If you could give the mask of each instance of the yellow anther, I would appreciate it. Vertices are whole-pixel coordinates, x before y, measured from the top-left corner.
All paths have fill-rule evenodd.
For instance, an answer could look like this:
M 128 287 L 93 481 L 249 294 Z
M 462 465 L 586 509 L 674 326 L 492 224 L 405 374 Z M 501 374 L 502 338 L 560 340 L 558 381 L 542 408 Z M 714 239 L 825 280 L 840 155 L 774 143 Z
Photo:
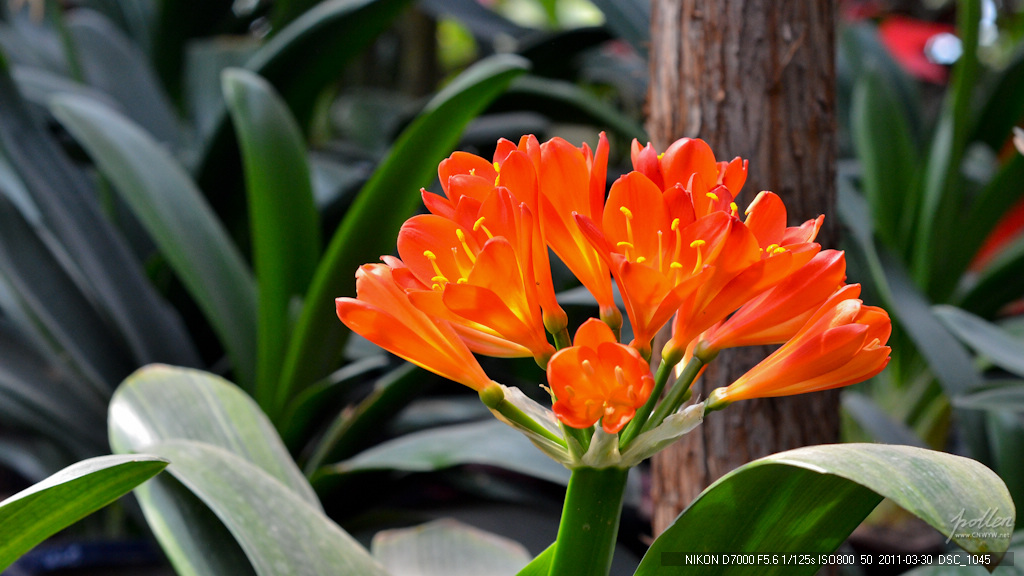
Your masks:
M 466 278 L 460 278 L 457 280 L 457 284 L 464 284 L 468 283 L 468 279 Z
M 475 263 L 476 259 L 475 255 L 470 249 L 466 241 L 466 236 L 462 230 L 457 228 L 456 231 L 456 235 L 462 247 L 465 251 L 472 264 Z M 453 254 L 457 252 L 453 247 Z
M 627 383 L 625 372 L 621 366 L 615 366 L 614 372 L 616 381 L 621 387 L 628 387 L 628 381 Z
M 482 229 L 487 235 L 489 239 L 494 237 L 493 235 L 486 226 L 484 226 L 485 217 L 482 216 L 475 221 L 473 225 L 473 231 L 478 231 Z
M 471 168 L 469 171 L 469 175 L 471 176 L 475 176 L 476 169 L 475 168 Z
M 770 253 L 774 253 L 777 248 L 779 248 L 779 244 L 772 244 L 767 247 L 766 251 Z
M 778 254 L 786 252 L 788 250 L 784 247 L 778 246 L 770 253 L 774 254 Z
M 713 192 L 709 192 L 705 194 L 707 197 L 716 202 L 720 200 L 718 196 L 714 193 Z
M 707 243 L 703 240 L 698 239 L 690 243 L 690 248 L 697 248 L 697 256 L 695 264 L 691 274 L 696 274 L 702 268 L 703 262 L 703 257 L 701 248 Z
M 691 242 L 689 246 L 692 248 L 698 248 L 703 246 L 707 243 L 703 240 L 699 239 Z
M 731 201 L 730 205 L 730 209 L 733 216 L 737 216 L 738 214 L 738 207 L 736 203 Z
M 430 279 L 435 283 L 447 283 L 448 280 L 440 269 L 436 261 L 437 259 L 436 255 L 431 250 L 425 250 L 423 253 L 425 257 L 429 260 L 436 275 Z
M 631 249 L 635 247 L 632 243 L 625 241 L 621 241 L 616 243 L 617 248 L 622 248 Z
M 674 231 L 678 231 L 680 227 L 680 222 L 679 218 L 674 218 L 671 224 L 671 230 Z
M 641 256 L 637 258 L 635 262 L 638 263 L 644 263 L 646 260 L 646 258 L 642 256 Z
M 684 267 L 678 262 L 671 262 L 670 267 L 672 269 L 681 269 Z
M 663 157 L 665 153 L 663 152 L 657 155 L 658 160 L 661 160 Z
M 628 208 L 624 206 L 620 206 L 619 211 L 630 221 L 633 217 L 632 213 Z
M 500 164 L 496 161 L 492 163 L 492 164 L 495 170 L 500 172 Z
M 432 290 L 435 291 L 441 291 L 444 289 L 443 288 L 440 284 L 436 283 L 435 283 L 433 284 L 432 285 Z
M 588 360 L 583 360 L 581 363 L 581 367 L 584 374 L 589 378 L 593 378 L 595 375 L 595 370 L 590 361 Z

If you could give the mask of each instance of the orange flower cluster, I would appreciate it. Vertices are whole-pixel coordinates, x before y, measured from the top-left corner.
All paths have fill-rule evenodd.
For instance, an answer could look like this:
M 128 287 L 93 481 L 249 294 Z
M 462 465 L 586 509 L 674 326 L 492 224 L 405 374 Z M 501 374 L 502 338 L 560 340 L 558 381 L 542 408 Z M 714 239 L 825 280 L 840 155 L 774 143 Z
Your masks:
M 633 142 L 633 171 L 615 181 L 605 196 L 608 143 L 602 133 L 596 149 L 576 147 L 558 137 L 542 144 L 534 136 L 499 141 L 493 161 L 458 151 L 438 166 L 444 196 L 422 191 L 428 213 L 408 219 L 398 235 L 398 257 L 384 256 L 384 264 L 366 264 L 357 275 L 358 298 L 338 298 L 337 314 L 350 328 L 395 354 L 479 391 L 492 384 L 472 355 L 530 356 L 547 369 L 556 415 L 565 425 L 584 429 L 599 422 L 607 433 L 618 433 L 645 404 L 655 387 L 647 362 L 655 333 L 672 320 L 671 358 L 685 351 L 704 360 L 731 346 L 785 343 L 778 351 L 731 386 L 714 394 L 715 406 L 741 399 L 801 393 L 854 383 L 876 375 L 888 362 L 890 321 L 885 311 L 861 304 L 858 286 L 845 286 L 845 261 L 842 252 L 821 249 L 814 241 L 823 217 L 790 228 L 781 198 L 762 191 L 740 215 L 735 199 L 748 175 L 746 161 L 718 162 L 706 143 L 697 139 L 679 139 L 662 154 Z M 556 300 L 550 271 L 549 248 L 596 298 L 601 316 L 583 324 L 569 347 L 566 315 Z M 613 293 L 615 282 L 635 338 L 628 346 L 617 340 L 622 319 Z

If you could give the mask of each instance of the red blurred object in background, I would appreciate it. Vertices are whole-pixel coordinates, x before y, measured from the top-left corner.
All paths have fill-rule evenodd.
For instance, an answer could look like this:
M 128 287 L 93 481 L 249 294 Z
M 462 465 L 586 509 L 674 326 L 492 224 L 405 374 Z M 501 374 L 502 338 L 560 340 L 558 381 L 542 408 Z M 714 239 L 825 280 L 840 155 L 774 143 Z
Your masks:
M 880 38 L 896 61 L 910 74 L 919 79 L 938 84 L 944 84 L 948 76 L 948 68 L 929 59 L 926 54 L 927 43 L 937 35 L 947 33 L 952 34 L 956 31 L 953 25 L 919 20 L 899 15 L 888 17 L 881 22 L 878 29 Z

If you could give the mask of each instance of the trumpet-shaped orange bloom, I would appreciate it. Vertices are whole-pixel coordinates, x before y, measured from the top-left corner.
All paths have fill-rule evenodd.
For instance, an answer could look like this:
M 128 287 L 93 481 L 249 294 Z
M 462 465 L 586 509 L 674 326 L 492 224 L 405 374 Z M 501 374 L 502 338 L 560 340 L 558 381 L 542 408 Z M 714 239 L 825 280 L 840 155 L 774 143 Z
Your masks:
M 672 316 L 686 297 L 699 287 L 708 270 L 707 264 L 715 260 L 722 237 L 728 234 L 731 218 L 722 212 L 696 223 L 693 208 L 686 191 L 681 187 L 675 186 L 663 192 L 641 172 L 632 172 L 617 180 L 611 188 L 600 228 L 592 219 L 580 215 L 576 216 L 577 223 L 586 237 L 606 260 L 619 287 L 635 336 L 634 345 L 645 352 L 653 336 Z
M 714 390 L 709 398 L 709 408 L 713 409 L 738 400 L 791 395 L 835 388 L 863 381 L 881 372 L 888 364 L 890 349 L 886 344 L 891 332 L 891 322 L 887 313 L 879 308 L 865 305 L 858 299 L 848 298 L 841 288 L 815 312 L 795 335 L 776 351 L 729 386 Z
M 733 233 L 726 238 L 727 244 L 718 252 L 723 255 L 712 261 L 715 272 L 690 298 L 684 300 L 673 322 L 673 343 L 679 349 L 685 349 L 691 341 L 757 295 L 779 283 L 809 262 L 820 251 L 820 246 L 813 242 L 824 218 L 822 216 L 795 227 L 786 227 L 786 209 L 777 195 L 762 191 L 746 210 L 746 220 L 741 223 L 735 219 Z
M 474 213 L 463 215 L 461 202 L 455 220 L 432 214 L 414 216 L 403 225 L 398 238 L 398 250 L 403 262 L 422 285 L 430 289 L 410 291 L 411 301 L 427 313 L 486 332 L 526 349 L 539 361 L 545 362 L 555 350 L 547 340 L 532 263 L 532 217 L 516 206 L 507 190 L 493 190 Z
M 807 320 L 844 282 L 846 275 L 845 255 L 842 251 L 826 250 L 818 253 L 805 265 L 778 284 L 750 300 L 726 320 L 704 334 L 702 348 L 705 353 L 715 353 L 722 349 L 743 346 L 781 344 L 793 336 Z M 859 285 L 848 286 L 844 294 L 844 298 L 857 298 L 860 292 Z
M 617 433 L 632 419 L 636 412 L 646 401 L 653 390 L 654 380 L 648 364 L 635 349 L 618 343 L 610 328 L 602 322 L 593 318 L 588 320 L 578 329 L 572 346 L 561 350 L 552 357 L 547 368 L 548 381 L 555 396 L 553 410 L 557 417 L 568 426 L 582 429 L 593 425 L 600 420 L 604 430 L 611 434 Z
M 681 185 L 689 189 L 691 185 L 691 179 L 699 178 L 703 185 L 711 188 L 701 193 L 710 191 L 721 198 L 728 198 L 724 203 L 726 210 L 739 193 L 747 177 L 748 162 L 738 157 L 729 162 L 718 162 L 708 144 L 700 139 L 682 138 L 670 145 L 660 156 L 650 143 L 643 148 L 635 138 L 631 147 L 631 158 L 635 170 L 645 174 L 661 189 L 667 189 L 675 185 Z M 704 196 L 699 194 L 694 201 L 699 204 L 703 202 Z M 697 213 L 702 216 L 708 212 L 702 210 Z
M 367 264 L 360 267 L 356 275 L 357 298 L 337 298 L 336 311 L 342 322 L 351 329 L 381 347 L 423 368 L 478 391 L 492 383 L 465 344 L 448 323 L 430 318 L 411 303 L 406 293 L 394 280 L 391 268 L 383 264 Z

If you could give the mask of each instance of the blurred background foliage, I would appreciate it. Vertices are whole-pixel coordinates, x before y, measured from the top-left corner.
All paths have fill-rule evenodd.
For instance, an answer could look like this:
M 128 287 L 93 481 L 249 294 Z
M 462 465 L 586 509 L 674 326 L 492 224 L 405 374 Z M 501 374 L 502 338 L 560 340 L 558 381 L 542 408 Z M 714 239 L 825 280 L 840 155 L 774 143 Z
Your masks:
M 484 525 L 494 509 L 519 516 L 542 547 L 551 540 L 566 475 L 552 470 L 511 431 L 478 423 L 490 417 L 476 400 L 348 335 L 333 313 L 333 297 L 353 294 L 355 267 L 391 250 L 400 223 L 418 208 L 420 186 L 438 191 L 435 166 L 455 148 L 490 156 L 496 140 L 531 133 L 593 142 L 606 129 L 612 142 L 609 182 L 629 168 L 628 147 L 643 131 L 650 7 L 645 0 L 5 0 L 0 3 L 0 464 L 17 484 L 36 481 L 76 460 L 109 452 L 107 407 L 116 386 L 137 368 L 155 362 L 205 369 L 233 381 L 259 404 L 332 515 L 357 534 L 459 513 Z M 847 229 L 851 281 L 865 284 L 866 299 L 891 311 L 897 324 L 892 365 L 881 377 L 844 393 L 845 438 L 927 446 L 972 455 L 1002 475 L 1019 503 L 1024 492 L 1024 307 L 1024 159 L 1010 141 L 1024 114 L 1024 8 L 1020 1 L 849 1 L 840 2 L 838 69 L 840 116 L 839 216 Z M 636 552 L 645 549 L 639 477 L 621 539 Z M 511 384 L 541 381 L 533 362 L 504 361 L 487 369 Z M 591 305 L 562 273 L 566 307 Z M 103 529 L 134 530 L 116 518 Z

